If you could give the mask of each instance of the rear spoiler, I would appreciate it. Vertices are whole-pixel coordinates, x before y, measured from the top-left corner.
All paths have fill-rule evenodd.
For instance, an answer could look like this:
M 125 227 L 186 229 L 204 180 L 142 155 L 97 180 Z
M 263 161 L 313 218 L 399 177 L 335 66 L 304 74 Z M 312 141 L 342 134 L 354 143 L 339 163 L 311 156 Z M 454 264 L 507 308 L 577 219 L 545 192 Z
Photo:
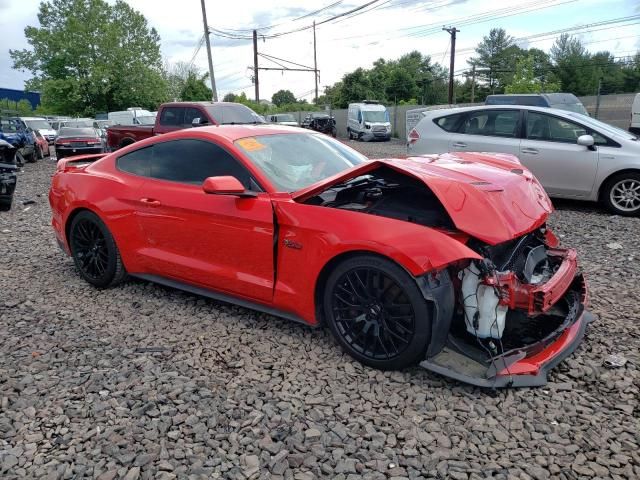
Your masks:
M 102 158 L 109 154 L 107 153 L 101 153 L 95 154 L 79 155 L 61 159 L 57 163 L 57 172 L 66 172 L 81 169 Z

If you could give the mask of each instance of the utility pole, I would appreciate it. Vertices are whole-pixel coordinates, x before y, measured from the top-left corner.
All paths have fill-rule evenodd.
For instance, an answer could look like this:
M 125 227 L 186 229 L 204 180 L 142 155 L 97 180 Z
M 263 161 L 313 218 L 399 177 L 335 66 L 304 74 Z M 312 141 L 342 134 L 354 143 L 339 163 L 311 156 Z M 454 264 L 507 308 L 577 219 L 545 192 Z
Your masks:
M 475 65 L 476 64 L 472 65 L 472 76 L 471 95 L 471 103 L 475 103 Z
M 314 103 L 317 103 L 318 95 L 318 71 L 317 67 L 316 44 L 316 28 L 315 19 L 313 22 L 313 36 L 314 58 L 314 65 L 315 87 L 315 99 Z
M 597 94 L 596 104 L 594 117 L 598 120 L 600 106 L 601 94 L 601 92 L 602 76 L 599 80 Z
M 212 99 L 215 103 L 218 101 L 217 92 L 213 67 L 211 49 L 208 24 L 206 14 L 205 1 L 201 0 L 202 15 L 203 17 L 204 34 L 206 45 L 208 59 L 209 73 L 211 81 L 212 91 Z
M 259 104 L 259 90 L 258 67 L 258 61 L 257 38 L 257 30 L 253 30 L 253 39 L 254 61 L 254 75 L 255 97 L 255 101 Z
M 456 34 L 460 31 L 454 27 L 448 27 L 450 28 L 443 27 L 443 30 L 449 33 L 451 37 L 451 49 L 450 66 L 449 83 L 448 100 L 449 104 L 453 104 L 454 75 L 455 54 L 455 50 Z

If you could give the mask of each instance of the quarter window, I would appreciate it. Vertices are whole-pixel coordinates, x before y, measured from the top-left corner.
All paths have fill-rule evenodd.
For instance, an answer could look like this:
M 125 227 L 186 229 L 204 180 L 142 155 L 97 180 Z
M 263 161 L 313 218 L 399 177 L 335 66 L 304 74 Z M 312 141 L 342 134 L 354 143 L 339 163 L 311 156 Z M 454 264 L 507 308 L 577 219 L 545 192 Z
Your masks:
M 455 132 L 457 129 L 463 114 L 453 114 L 455 115 L 450 115 L 434 119 L 434 121 L 439 127 L 448 132 Z
M 234 176 L 248 189 L 255 185 L 248 171 L 229 153 L 219 146 L 209 142 L 199 140 L 188 139 L 163 142 L 154 145 L 150 176 L 159 179 L 192 184 L 202 184 L 206 178 L 214 176 Z
M 146 147 L 134 151 L 119 157 L 116 161 L 116 165 L 119 170 L 136 175 L 145 176 L 150 176 L 150 167 L 153 147 Z
M 520 114 L 519 110 L 481 110 L 483 111 L 471 112 L 461 126 L 460 133 L 476 135 L 483 135 L 505 137 L 518 137 L 518 128 Z
M 162 110 L 160 120 L 160 125 L 169 126 L 182 126 L 184 123 L 184 119 L 185 109 L 182 107 L 167 107 Z
M 581 125 L 574 123 L 563 118 L 555 117 L 540 113 L 534 112 L 528 112 L 527 121 L 527 139 L 571 143 L 575 143 L 580 136 L 588 133 L 586 128 Z

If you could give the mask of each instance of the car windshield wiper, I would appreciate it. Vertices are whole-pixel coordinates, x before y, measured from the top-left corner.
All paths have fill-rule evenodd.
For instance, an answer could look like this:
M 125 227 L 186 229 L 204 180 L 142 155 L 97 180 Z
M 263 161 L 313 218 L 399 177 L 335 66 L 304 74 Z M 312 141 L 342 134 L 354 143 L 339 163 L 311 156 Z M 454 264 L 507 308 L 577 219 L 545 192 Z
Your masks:
M 252 121 L 254 122 L 225 122 L 219 123 L 222 125 L 251 125 L 262 124 L 266 122 Z

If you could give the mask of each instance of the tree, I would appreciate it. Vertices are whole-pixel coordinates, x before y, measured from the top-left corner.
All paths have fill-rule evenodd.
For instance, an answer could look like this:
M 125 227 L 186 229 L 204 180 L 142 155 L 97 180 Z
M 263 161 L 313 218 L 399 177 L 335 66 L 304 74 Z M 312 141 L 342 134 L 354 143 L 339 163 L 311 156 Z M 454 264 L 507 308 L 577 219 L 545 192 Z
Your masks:
M 597 89 L 598 78 L 594 70 L 591 56 L 579 39 L 573 37 L 568 34 L 562 34 L 554 43 L 550 51 L 551 59 L 554 64 L 556 74 L 561 83 L 562 91 L 568 92 L 578 95 L 593 95 Z
M 166 61 L 163 67 L 163 75 L 166 85 L 167 91 L 167 95 L 170 100 L 185 100 L 182 96 L 182 92 L 190 76 L 191 75 L 200 76 L 200 72 L 196 67 L 186 62 L 180 61 L 173 63 Z
M 507 83 L 512 75 L 515 68 L 515 63 L 517 59 L 524 51 L 515 45 L 513 37 L 509 36 L 503 28 L 495 28 L 490 30 L 489 35 L 484 37 L 476 49 L 477 57 L 471 59 L 468 63 L 476 68 L 476 79 L 481 82 L 486 82 L 491 93 L 501 92 L 505 83 Z
M 190 72 L 188 75 L 180 94 L 180 99 L 184 101 L 204 101 L 212 99 L 212 91 L 205 83 L 205 81 L 208 77 L 208 73 L 198 77 L 194 72 Z
M 511 83 L 505 87 L 505 93 L 512 94 L 540 93 L 543 92 L 556 92 L 560 91 L 560 83 L 544 83 L 544 76 L 540 76 L 540 72 L 536 72 L 535 65 L 535 59 L 534 55 L 530 54 L 520 59 L 516 64 L 515 72 Z
M 280 90 L 274 93 L 272 97 L 272 101 L 275 105 L 279 107 L 286 104 L 291 104 L 296 103 L 296 99 L 294 94 L 288 90 Z
M 236 102 L 236 95 L 233 93 L 228 93 L 223 97 L 223 101 L 226 102 Z
M 41 91 L 43 105 L 60 114 L 93 115 L 98 112 L 120 110 L 133 106 L 155 109 L 157 104 L 167 99 L 167 85 L 163 76 L 160 52 L 160 39 L 155 29 L 148 26 L 146 19 L 123 0 L 116 0 L 113 5 L 104 0 L 50 0 L 40 3 L 38 18 L 40 25 L 25 27 L 25 35 L 32 49 L 10 50 L 14 68 L 31 72 L 34 78 L 26 82 L 26 89 Z

